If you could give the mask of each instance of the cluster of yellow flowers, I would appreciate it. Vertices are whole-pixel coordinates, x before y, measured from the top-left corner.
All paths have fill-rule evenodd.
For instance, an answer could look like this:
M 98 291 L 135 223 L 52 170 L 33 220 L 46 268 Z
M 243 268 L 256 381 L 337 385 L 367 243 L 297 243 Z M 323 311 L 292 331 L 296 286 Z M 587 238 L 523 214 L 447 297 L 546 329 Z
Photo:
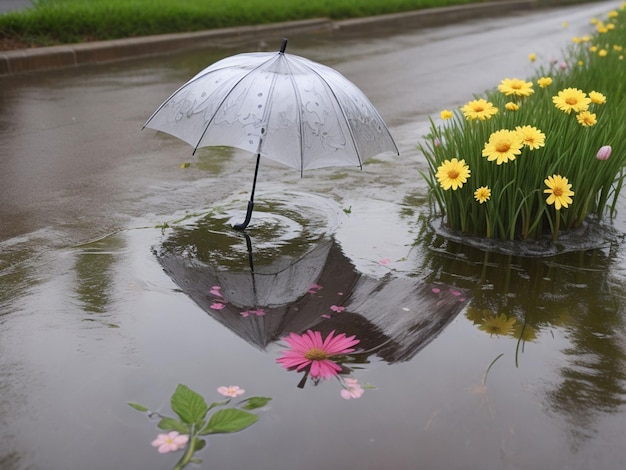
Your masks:
M 524 147 L 530 151 L 544 147 L 546 136 L 541 130 L 529 125 L 523 125 L 512 129 L 501 129 L 491 134 L 482 151 L 482 156 L 500 165 L 513 161 L 521 154 Z M 601 93 L 592 91 L 588 94 L 576 88 L 565 88 L 552 97 L 555 107 L 567 114 L 575 112 L 578 123 L 585 128 L 597 124 L 597 116 L 589 110 L 591 104 L 600 105 L 606 103 L 606 97 Z M 464 159 L 453 158 L 443 162 L 437 169 L 436 177 L 443 190 L 457 190 L 470 179 L 471 171 Z M 545 187 L 544 192 L 547 196 L 546 203 L 554 206 L 557 211 L 572 203 L 573 192 L 567 178 L 555 173 L 544 180 Z M 484 121 L 490 119 L 499 112 L 498 108 L 485 99 L 475 99 L 464 105 L 461 110 L 466 119 Z M 498 91 L 521 101 L 534 93 L 533 83 L 515 78 L 504 78 L 498 87 Z M 480 186 L 474 193 L 475 199 L 481 204 L 489 200 L 491 196 L 491 189 L 487 186 Z M 538 87 L 545 88 L 552 84 L 551 77 L 542 77 L 537 80 Z M 506 111 L 517 111 L 522 104 L 514 101 L 505 104 Z M 444 109 L 439 116 L 444 120 L 451 119 L 454 112 Z

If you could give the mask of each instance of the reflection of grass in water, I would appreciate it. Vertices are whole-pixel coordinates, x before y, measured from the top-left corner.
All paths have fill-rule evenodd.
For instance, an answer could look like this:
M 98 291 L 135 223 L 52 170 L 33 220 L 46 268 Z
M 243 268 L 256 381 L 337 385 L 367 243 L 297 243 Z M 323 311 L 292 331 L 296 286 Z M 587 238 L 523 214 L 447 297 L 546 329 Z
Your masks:
M 196 153 L 197 161 L 193 166 L 201 170 L 209 172 L 213 174 L 220 174 L 224 169 L 225 164 L 229 162 L 233 158 L 235 150 L 230 147 L 211 147 L 209 148 L 198 149 Z M 253 169 L 253 162 L 251 159 L 251 168 Z

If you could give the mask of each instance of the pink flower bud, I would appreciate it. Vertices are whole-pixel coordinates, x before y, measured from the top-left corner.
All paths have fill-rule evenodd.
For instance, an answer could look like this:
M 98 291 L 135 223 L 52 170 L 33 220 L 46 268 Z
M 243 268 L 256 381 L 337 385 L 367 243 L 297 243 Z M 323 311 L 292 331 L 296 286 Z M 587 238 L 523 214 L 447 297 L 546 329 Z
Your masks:
M 611 146 L 605 145 L 607 146 L 602 146 L 598 151 L 596 157 L 599 160 L 603 161 L 607 160 L 610 157 L 612 149 Z

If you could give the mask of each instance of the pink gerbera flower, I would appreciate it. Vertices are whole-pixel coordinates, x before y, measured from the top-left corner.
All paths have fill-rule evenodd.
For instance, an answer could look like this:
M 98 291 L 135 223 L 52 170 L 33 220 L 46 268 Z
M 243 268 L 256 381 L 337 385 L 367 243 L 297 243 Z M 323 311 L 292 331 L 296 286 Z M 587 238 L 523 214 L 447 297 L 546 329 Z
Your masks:
M 292 333 L 284 339 L 291 348 L 281 352 L 282 356 L 276 360 L 285 368 L 300 370 L 310 367 L 309 373 L 312 378 L 328 378 L 337 376 L 342 367 L 330 359 L 334 356 L 350 353 L 354 351 L 353 346 L 360 342 L 353 336 L 347 337 L 343 333 L 336 335 L 333 329 L 323 341 L 321 332 L 308 330 L 305 334 L 300 335 Z

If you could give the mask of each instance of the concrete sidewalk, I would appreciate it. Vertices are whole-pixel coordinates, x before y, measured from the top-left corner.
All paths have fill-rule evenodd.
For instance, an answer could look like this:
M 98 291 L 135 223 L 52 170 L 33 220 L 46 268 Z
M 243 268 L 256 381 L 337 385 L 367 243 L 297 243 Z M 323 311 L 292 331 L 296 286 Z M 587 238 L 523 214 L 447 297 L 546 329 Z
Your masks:
M 499 1 L 429 9 L 379 16 L 336 21 L 325 18 L 313 19 L 281 23 L 220 29 L 188 33 L 171 34 L 65 45 L 8 51 L 0 51 L 0 75 L 14 74 L 41 70 L 72 67 L 88 64 L 101 63 L 174 52 L 185 49 L 222 45 L 230 40 L 237 39 L 263 39 L 297 33 L 312 32 L 316 31 L 330 33 L 338 31 L 347 32 L 366 29 L 375 25 L 379 27 L 402 27 L 425 28 L 450 24 L 476 18 L 494 17 L 518 11 L 548 6 L 554 6 L 554 2 L 547 2 L 539 0 L 501 0 Z

